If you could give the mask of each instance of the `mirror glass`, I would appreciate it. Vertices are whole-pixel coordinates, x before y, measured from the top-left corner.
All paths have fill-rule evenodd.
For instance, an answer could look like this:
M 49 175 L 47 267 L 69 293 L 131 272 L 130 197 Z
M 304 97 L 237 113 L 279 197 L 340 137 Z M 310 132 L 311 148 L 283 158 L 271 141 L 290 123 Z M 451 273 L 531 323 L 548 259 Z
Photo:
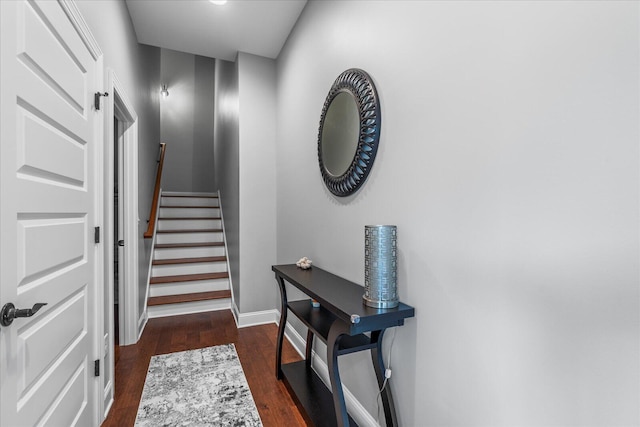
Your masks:
M 360 126 L 360 116 L 356 102 L 352 94 L 348 92 L 339 92 L 333 99 L 327 110 L 321 134 L 321 141 L 322 158 L 328 173 L 334 176 L 341 176 L 346 172 L 352 163 L 358 146 Z
M 364 70 L 353 68 L 342 72 L 332 85 L 323 105 L 318 132 L 317 152 L 320 172 L 325 185 L 334 196 L 343 197 L 353 194 L 364 184 L 371 170 L 377 153 L 380 135 L 381 117 L 380 105 L 374 83 Z

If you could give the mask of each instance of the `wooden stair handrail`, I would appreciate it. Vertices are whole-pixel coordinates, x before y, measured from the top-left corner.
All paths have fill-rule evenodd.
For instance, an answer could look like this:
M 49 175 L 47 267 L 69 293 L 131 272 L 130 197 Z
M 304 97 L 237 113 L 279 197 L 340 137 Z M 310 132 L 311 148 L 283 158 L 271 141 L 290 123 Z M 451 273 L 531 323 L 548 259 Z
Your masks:
M 159 197 L 160 193 L 161 180 L 164 161 L 166 147 L 166 143 L 160 143 L 160 157 L 158 163 L 154 192 L 148 224 L 148 228 L 144 234 L 144 238 L 152 238 L 154 233 L 156 222 Z

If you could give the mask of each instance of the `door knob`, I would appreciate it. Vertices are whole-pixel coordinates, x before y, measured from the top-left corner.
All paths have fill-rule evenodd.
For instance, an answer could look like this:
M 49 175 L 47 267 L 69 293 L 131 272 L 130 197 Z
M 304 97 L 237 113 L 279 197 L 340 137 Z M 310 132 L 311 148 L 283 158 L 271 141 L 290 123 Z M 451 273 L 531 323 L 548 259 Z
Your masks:
M 0 312 L 0 325 L 4 326 L 8 326 L 12 323 L 15 318 L 26 317 L 30 317 L 40 310 L 44 306 L 48 303 L 36 303 L 32 308 L 28 309 L 16 309 L 13 303 L 6 303 Z
M 119 240 L 118 242 L 118 246 L 123 246 L 125 245 L 124 240 Z

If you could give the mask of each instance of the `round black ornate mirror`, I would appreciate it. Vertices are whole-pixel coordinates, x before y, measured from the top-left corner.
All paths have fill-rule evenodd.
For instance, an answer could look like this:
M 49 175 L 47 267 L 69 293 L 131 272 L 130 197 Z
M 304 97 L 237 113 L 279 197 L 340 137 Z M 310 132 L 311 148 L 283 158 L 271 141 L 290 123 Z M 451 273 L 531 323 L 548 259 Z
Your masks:
M 326 186 L 336 196 L 347 196 L 357 191 L 364 183 L 374 162 L 379 143 L 381 116 L 379 102 L 373 82 L 368 74 L 360 69 L 349 69 L 338 76 L 327 95 L 322 111 L 318 137 L 318 156 L 321 173 Z

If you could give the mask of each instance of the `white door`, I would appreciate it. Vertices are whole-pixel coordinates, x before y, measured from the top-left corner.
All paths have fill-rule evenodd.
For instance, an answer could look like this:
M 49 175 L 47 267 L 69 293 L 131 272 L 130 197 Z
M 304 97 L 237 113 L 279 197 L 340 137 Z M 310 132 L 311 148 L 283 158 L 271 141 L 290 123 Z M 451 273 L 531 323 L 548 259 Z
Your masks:
M 94 360 L 97 356 L 96 329 L 96 245 L 94 241 L 97 196 L 95 155 L 100 143 L 97 130 L 100 113 L 93 109 L 93 94 L 98 88 L 96 59 L 68 11 L 69 6 L 53 1 L 1 1 L 0 76 L 0 307 L 9 302 L 22 309 L 30 308 L 36 303 L 48 303 L 32 317 L 15 319 L 10 326 L 0 326 L 0 426 L 90 426 L 96 424 L 96 379 L 94 375 Z

